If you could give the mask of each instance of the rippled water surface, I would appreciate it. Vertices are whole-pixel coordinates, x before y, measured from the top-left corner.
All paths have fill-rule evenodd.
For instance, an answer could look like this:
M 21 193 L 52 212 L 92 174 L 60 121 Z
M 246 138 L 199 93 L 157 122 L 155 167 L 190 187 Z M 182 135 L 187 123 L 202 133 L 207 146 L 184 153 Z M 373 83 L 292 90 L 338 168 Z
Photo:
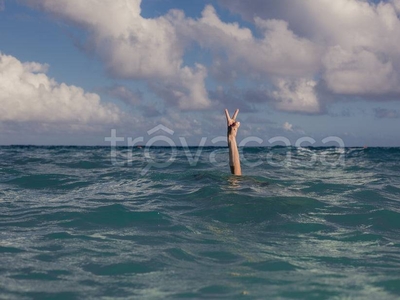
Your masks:
M 342 151 L 326 148 L 297 149 L 293 148 L 245 148 L 242 160 L 244 176 L 237 178 L 229 174 L 227 148 L 191 148 L 189 153 L 177 148 L 176 158 L 169 148 L 151 148 L 145 156 L 144 149 L 118 149 L 115 159 L 111 157 L 109 148 L 93 147 L 0 147 L 0 299 L 65 299 L 132 298 L 136 299 L 197 298 L 259 299 L 263 298 L 304 299 L 344 298 L 398 299 L 400 293 L 400 148 L 346 149 Z

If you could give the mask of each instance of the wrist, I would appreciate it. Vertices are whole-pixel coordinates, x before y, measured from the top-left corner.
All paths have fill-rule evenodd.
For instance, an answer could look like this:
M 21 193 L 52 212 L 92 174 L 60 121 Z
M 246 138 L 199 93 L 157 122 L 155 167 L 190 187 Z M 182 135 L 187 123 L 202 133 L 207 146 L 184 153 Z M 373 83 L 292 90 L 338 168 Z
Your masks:
M 227 136 L 228 140 L 229 141 L 236 141 L 236 136 L 234 135 L 229 135 Z

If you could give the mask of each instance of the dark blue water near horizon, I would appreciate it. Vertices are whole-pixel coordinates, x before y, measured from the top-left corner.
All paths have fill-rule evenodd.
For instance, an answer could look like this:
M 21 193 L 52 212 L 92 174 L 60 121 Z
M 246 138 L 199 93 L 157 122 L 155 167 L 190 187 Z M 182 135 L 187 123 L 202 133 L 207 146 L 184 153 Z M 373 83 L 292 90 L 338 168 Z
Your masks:
M 109 147 L 68 147 L 2 146 L 0 150 L 0 299 L 178 299 L 221 298 L 236 299 L 398 299 L 400 295 L 400 148 L 291 148 L 283 147 L 242 149 L 242 178 L 229 175 L 228 148 L 177 148 L 175 152 L 168 148 L 117 148 L 113 153 Z

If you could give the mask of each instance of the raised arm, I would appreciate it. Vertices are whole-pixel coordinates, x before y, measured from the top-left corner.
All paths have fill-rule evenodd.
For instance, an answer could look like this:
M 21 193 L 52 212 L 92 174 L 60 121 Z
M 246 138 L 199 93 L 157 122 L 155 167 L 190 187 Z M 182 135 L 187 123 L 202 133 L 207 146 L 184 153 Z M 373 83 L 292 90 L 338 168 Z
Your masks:
M 240 127 L 240 122 L 236 122 L 236 118 L 239 112 L 239 109 L 237 109 L 231 118 L 227 109 L 225 109 L 225 111 L 227 122 L 228 129 L 227 134 L 227 138 L 229 150 L 229 163 L 231 171 L 232 174 L 237 175 L 241 175 L 241 171 L 240 160 L 237 144 L 236 139 L 237 132 L 239 127 Z

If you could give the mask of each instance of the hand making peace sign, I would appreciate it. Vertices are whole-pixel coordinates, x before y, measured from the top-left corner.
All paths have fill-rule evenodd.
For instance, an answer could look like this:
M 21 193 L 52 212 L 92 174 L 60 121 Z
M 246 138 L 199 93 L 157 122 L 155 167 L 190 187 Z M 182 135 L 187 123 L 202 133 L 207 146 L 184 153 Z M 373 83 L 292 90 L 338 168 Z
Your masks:
M 229 135 L 236 137 L 237 131 L 240 126 L 240 122 L 236 122 L 236 118 L 239 112 L 239 109 L 236 109 L 235 113 L 233 114 L 232 118 L 231 118 L 227 109 L 225 109 L 226 118 L 227 120 L 228 132 L 228 136 L 231 136 Z

